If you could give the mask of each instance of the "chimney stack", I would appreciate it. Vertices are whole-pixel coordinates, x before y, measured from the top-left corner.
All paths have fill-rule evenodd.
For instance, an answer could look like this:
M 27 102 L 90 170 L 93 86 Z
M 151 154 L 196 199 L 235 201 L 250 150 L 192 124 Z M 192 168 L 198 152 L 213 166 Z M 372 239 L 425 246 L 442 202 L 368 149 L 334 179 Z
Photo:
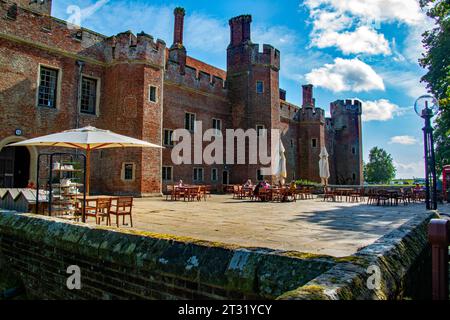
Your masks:
M 183 43 L 184 23 L 185 9 L 180 7 L 176 7 L 174 11 L 175 18 L 174 35 L 174 41 L 172 47 L 183 47 Z
M 231 43 L 230 41 L 231 46 L 236 46 L 251 41 L 251 29 L 252 15 L 242 15 L 237 17 L 236 17 L 229 20 L 230 29 L 231 33 Z
M 309 85 L 304 85 L 302 86 L 303 92 L 303 103 L 302 107 L 311 108 L 315 107 L 315 103 L 313 96 L 313 85 L 311 84 L 307 84 Z
M 185 13 L 185 8 L 177 7 L 174 11 L 175 18 L 174 35 L 174 42 L 169 51 L 169 60 L 179 64 L 179 69 L 181 74 L 185 74 L 186 60 L 187 55 L 186 50 L 183 44 L 184 19 Z

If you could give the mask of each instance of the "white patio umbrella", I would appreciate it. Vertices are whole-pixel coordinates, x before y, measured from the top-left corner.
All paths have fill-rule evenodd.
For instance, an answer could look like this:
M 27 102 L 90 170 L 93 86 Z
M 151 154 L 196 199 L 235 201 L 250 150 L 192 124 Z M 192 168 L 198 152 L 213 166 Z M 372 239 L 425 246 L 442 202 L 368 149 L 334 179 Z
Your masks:
M 9 146 L 36 146 L 59 147 L 72 148 L 85 150 L 86 154 L 86 192 L 89 196 L 90 160 L 90 152 L 94 150 L 110 148 L 140 147 L 157 148 L 162 148 L 161 146 L 141 140 L 118 134 L 112 132 L 107 130 L 98 129 L 94 127 L 89 126 L 84 128 L 70 130 L 31 139 L 12 144 Z
M 287 176 L 286 161 L 285 150 L 284 146 L 281 140 L 281 138 L 278 145 L 278 153 L 276 158 L 277 162 L 276 164 L 277 166 L 275 171 L 275 175 L 283 185 Z
M 325 147 L 321 148 L 319 164 L 320 177 L 323 185 L 328 185 L 328 180 L 330 176 L 329 164 L 328 157 L 329 156 L 327 151 Z

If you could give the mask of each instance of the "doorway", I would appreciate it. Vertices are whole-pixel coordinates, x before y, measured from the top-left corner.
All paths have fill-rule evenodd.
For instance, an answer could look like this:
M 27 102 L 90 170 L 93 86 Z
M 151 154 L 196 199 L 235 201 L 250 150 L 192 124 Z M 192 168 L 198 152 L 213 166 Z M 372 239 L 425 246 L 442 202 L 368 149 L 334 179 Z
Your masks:
M 28 184 L 30 177 L 30 153 L 26 147 L 4 147 L 0 152 L 0 188 L 26 188 Z
M 228 185 L 229 183 L 229 172 L 226 170 L 224 170 L 222 176 L 222 184 L 224 185 Z

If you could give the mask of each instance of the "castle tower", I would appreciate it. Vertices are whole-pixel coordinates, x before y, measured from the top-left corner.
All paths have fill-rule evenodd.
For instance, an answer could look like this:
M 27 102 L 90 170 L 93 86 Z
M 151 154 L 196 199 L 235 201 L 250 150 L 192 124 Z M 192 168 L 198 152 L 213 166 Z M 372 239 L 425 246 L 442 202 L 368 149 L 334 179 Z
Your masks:
M 323 109 L 315 107 L 315 100 L 313 97 L 313 85 L 309 84 L 303 86 L 303 103 L 302 107 L 299 111 L 298 117 L 299 121 L 299 175 L 301 179 L 317 182 L 321 182 L 318 162 L 319 164 L 321 148 L 325 146 L 325 114 Z
M 120 128 L 119 133 L 157 144 L 162 146 L 162 122 L 163 110 L 162 103 L 164 68 L 166 49 L 165 43 L 159 39 L 155 41 L 153 37 L 143 32 L 135 35 L 131 31 L 127 31 L 107 39 L 106 50 L 106 59 L 109 66 L 105 71 L 104 91 L 108 93 L 104 98 L 102 109 L 102 118 L 105 122 L 104 127 L 111 127 Z M 110 168 L 121 168 L 125 162 L 132 165 L 135 172 L 135 180 L 132 184 L 121 180 L 112 183 L 100 183 L 118 190 L 106 190 L 113 193 L 119 190 L 131 194 L 139 194 L 143 196 L 161 192 L 161 149 L 142 149 L 130 150 L 125 153 L 112 150 L 104 151 L 103 157 L 109 161 L 98 161 L 99 167 L 97 171 L 102 179 L 107 179 Z M 156 97 L 153 102 L 149 99 L 151 90 Z
M 172 45 L 169 51 L 169 61 L 179 64 L 180 71 L 181 75 L 185 73 L 186 62 L 186 58 L 187 54 L 186 49 L 183 44 L 184 22 L 185 13 L 185 9 L 180 7 L 176 7 L 174 11 L 175 18 L 174 35 L 174 40 Z
M 263 51 L 259 53 L 259 45 L 251 43 L 251 26 L 252 18 L 249 14 L 233 18 L 229 21 L 230 29 L 230 43 L 227 50 L 227 80 L 232 111 L 233 127 L 246 130 L 259 128 L 276 129 L 280 128 L 280 99 L 279 86 L 280 52 L 271 46 L 264 44 Z M 255 165 L 245 166 L 241 165 L 238 169 L 239 181 L 246 178 L 256 179 L 256 171 L 262 167 Z M 270 133 L 268 137 L 270 151 Z
M 361 123 L 362 105 L 360 100 L 339 100 L 330 104 L 331 120 L 333 124 L 333 135 L 329 138 L 334 140 L 334 152 L 333 156 L 330 160 L 334 162 L 332 166 L 337 184 L 358 185 L 363 184 L 363 175 L 362 158 L 363 154 L 362 145 L 362 127 Z

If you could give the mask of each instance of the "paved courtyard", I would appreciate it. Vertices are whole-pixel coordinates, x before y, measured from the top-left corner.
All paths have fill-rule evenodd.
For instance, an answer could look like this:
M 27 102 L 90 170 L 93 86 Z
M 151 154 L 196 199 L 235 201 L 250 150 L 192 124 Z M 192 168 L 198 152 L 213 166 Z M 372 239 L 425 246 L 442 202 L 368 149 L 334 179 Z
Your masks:
M 359 248 L 367 246 L 415 216 L 424 213 L 424 205 L 415 204 L 406 206 L 390 207 L 377 207 L 364 204 L 324 202 L 320 199 L 298 201 L 294 203 L 266 203 L 235 200 L 229 195 L 214 195 L 205 202 L 173 202 L 160 199 L 136 199 L 133 215 L 136 229 L 159 233 L 244 246 L 331 255 L 337 257 L 347 256 L 356 252 Z

